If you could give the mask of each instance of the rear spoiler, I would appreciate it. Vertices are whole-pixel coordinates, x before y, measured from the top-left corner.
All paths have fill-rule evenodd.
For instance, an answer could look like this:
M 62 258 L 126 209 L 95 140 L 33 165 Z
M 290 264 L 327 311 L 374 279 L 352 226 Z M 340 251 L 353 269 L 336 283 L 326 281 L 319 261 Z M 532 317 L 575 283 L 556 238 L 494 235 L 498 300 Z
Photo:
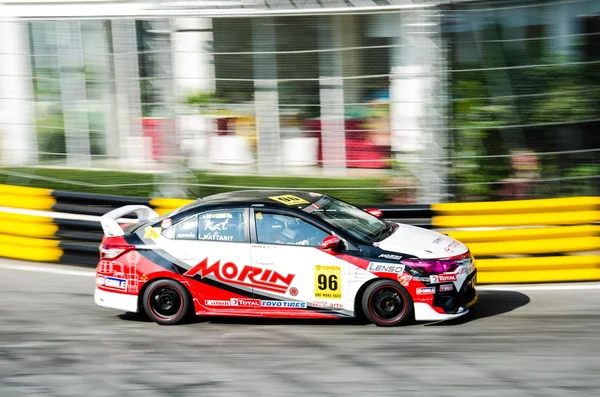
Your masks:
M 100 221 L 103 231 L 106 236 L 121 236 L 125 234 L 117 220 L 122 217 L 131 213 L 136 213 L 139 222 L 144 222 L 154 218 L 158 218 L 159 214 L 151 208 L 145 205 L 128 205 L 112 210 L 100 217 Z

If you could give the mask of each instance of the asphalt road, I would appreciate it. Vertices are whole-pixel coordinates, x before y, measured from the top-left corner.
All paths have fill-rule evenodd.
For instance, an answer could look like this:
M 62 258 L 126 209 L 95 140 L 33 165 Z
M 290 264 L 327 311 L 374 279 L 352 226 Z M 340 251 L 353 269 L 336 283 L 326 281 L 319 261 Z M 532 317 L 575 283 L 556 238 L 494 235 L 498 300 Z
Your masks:
M 244 320 L 229 319 L 203 320 L 176 327 L 159 326 L 137 317 L 98 307 L 93 302 L 94 278 L 81 275 L 53 274 L 5 268 L 22 263 L 2 260 L 0 264 L 0 396 L 120 396 L 381 396 L 416 395 L 439 396 L 600 396 L 600 289 L 562 290 L 480 291 L 480 301 L 468 318 L 451 323 L 419 324 L 401 328 L 383 328 L 350 322 L 320 321 Z

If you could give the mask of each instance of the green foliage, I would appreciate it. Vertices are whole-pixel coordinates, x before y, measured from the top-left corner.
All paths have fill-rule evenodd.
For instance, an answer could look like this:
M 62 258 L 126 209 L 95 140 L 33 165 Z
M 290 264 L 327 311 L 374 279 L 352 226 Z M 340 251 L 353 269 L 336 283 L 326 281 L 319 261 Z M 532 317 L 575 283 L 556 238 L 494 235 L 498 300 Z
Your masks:
M 456 88 L 458 100 L 454 102 L 453 115 L 453 125 L 454 129 L 452 133 L 454 141 L 451 153 L 453 157 L 464 157 L 471 156 L 476 158 L 455 159 L 451 173 L 455 183 L 461 184 L 454 193 L 460 197 L 471 200 L 478 200 L 493 195 L 493 185 L 483 183 L 498 181 L 504 174 L 504 166 L 497 162 L 489 161 L 477 156 L 485 156 L 491 154 L 488 142 L 488 129 L 499 126 L 501 121 L 509 118 L 510 108 L 505 105 L 488 105 L 485 100 L 478 99 L 486 96 L 486 90 L 483 82 L 464 80 L 457 82 Z
M 461 159 L 453 162 L 451 173 L 454 183 L 461 184 L 502 181 L 515 175 L 508 157 L 485 157 L 510 154 L 512 150 L 553 151 L 566 150 L 561 144 L 559 129 L 566 128 L 580 129 L 580 125 L 567 125 L 600 117 L 600 73 L 578 65 L 562 65 L 558 66 L 500 70 L 469 73 L 455 73 L 451 84 L 452 106 L 451 155 L 456 156 L 482 156 L 474 159 Z M 464 64 L 455 63 L 451 68 L 458 69 L 563 63 L 575 60 L 548 56 L 552 54 L 527 50 L 526 57 L 520 57 L 506 46 L 498 45 L 491 56 L 486 48 L 482 52 L 492 57 L 480 63 Z M 585 156 L 571 156 L 564 155 L 557 157 L 540 157 L 541 178 L 571 177 L 573 172 L 592 172 Z M 589 192 L 596 179 L 583 179 L 576 181 L 567 181 L 539 187 L 536 193 L 542 196 L 551 196 Z M 495 198 L 502 186 L 493 184 L 458 186 L 454 192 L 455 200 L 484 199 Z M 521 124 L 524 127 L 508 127 Z M 491 43 L 480 43 L 485 47 Z
M 101 194 L 114 194 L 128 196 L 150 197 L 153 192 L 152 184 L 154 180 L 154 175 L 149 173 L 118 172 L 112 171 L 97 171 L 60 168 L 18 167 L 20 168 L 0 168 L 0 183 L 5 184 L 81 192 Z M 5 175 L 2 171 L 31 175 L 35 177 L 49 178 L 93 184 L 105 185 L 124 184 L 149 184 L 146 186 L 120 187 L 90 187 L 82 186 L 50 180 L 43 180 L 17 176 Z
M 62 113 L 54 111 L 46 114 L 45 117 L 38 118 L 36 126 L 39 151 L 43 153 L 39 155 L 41 162 L 64 159 L 64 156 L 59 154 L 66 153 L 66 145 Z
M 53 189 L 102 194 L 115 194 L 129 196 L 152 197 L 155 190 L 152 184 L 155 180 L 155 174 L 145 173 L 77 170 L 60 168 L 11 168 L 9 169 L 0 169 L 0 179 L 0 183 Z M 358 205 L 375 205 L 384 204 L 386 200 L 384 191 L 377 189 L 384 184 L 384 179 L 370 178 L 339 178 L 297 177 L 276 177 L 225 175 L 202 173 L 195 173 L 193 178 L 185 181 L 189 183 L 277 188 L 313 188 L 317 192 L 326 193 Z M 130 184 L 145 184 L 145 186 L 115 187 L 111 186 L 103 187 L 87 187 L 52 181 L 25 178 L 5 175 L 1 171 L 5 171 L 101 185 Z M 201 187 L 194 186 L 189 188 L 193 193 L 201 197 L 228 191 L 243 190 L 245 188 Z M 366 190 L 321 190 L 319 189 L 358 187 Z M 188 194 L 188 198 L 192 198 L 192 194 Z
M 204 110 L 214 105 L 219 103 L 223 103 L 223 101 L 213 94 L 208 92 L 198 92 L 189 96 L 185 99 L 185 103 L 192 106 L 199 108 L 200 110 Z

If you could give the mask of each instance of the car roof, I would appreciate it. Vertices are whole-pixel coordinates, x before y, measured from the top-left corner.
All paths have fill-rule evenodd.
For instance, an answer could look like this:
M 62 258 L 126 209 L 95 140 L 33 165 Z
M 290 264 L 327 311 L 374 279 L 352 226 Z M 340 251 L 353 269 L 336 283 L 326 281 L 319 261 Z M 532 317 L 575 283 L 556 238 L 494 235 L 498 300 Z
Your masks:
M 298 209 L 303 208 L 316 202 L 325 196 L 321 194 L 310 192 L 294 190 L 281 190 L 241 190 L 211 195 L 206 197 L 197 199 L 196 201 L 181 208 L 179 212 L 188 211 L 194 209 L 200 209 L 203 207 L 207 207 L 227 205 L 236 205 L 249 206 L 253 204 L 260 204 L 277 207 Z

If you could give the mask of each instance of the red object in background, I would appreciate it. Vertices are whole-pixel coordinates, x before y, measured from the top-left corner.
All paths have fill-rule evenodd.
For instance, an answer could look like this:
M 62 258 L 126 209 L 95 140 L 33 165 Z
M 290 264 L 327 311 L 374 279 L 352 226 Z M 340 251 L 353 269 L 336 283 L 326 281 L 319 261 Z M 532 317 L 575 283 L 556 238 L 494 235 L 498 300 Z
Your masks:
M 151 118 L 142 118 L 143 137 L 150 137 L 151 142 L 152 160 L 158 161 L 165 153 L 165 147 L 164 142 L 163 129 L 165 125 L 165 119 Z
M 389 155 L 389 147 L 385 146 L 380 146 L 372 144 L 368 137 L 368 131 L 362 127 L 364 120 L 351 119 L 345 121 L 346 140 L 346 158 L 347 162 L 346 166 L 349 168 L 356 168 L 377 169 L 390 168 L 390 165 L 385 162 Z M 320 120 L 306 120 L 302 126 L 309 131 L 308 136 L 318 138 L 318 160 L 321 165 L 323 160 L 322 153 L 322 147 L 321 124 Z
M 217 133 L 219 136 L 230 135 L 234 135 L 235 133 L 235 117 L 221 117 L 217 118 Z

